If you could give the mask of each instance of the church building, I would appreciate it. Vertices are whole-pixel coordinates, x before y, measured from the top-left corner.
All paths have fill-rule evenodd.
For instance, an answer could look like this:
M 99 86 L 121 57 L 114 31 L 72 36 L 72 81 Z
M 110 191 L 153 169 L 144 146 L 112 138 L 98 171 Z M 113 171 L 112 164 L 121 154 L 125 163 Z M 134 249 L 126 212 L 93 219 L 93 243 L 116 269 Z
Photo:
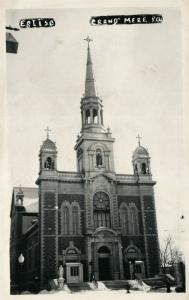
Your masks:
M 98 281 L 117 280 L 152 277 L 160 272 L 159 248 L 154 193 L 154 186 L 156 182 L 152 179 L 149 154 L 146 148 L 140 144 L 140 136 L 137 148 L 134 151 L 132 156 L 133 174 L 117 174 L 115 170 L 113 145 L 115 141 L 109 128 L 105 128 L 103 114 L 103 101 L 96 93 L 89 38 L 88 39 L 85 87 L 84 95 L 81 99 L 81 130 L 75 144 L 76 159 L 77 165 L 75 172 L 59 171 L 57 163 L 57 146 L 49 137 L 49 132 L 39 151 L 39 174 L 36 182 L 37 188 L 21 187 L 15 187 L 13 191 L 11 209 L 10 266 L 12 290 L 18 285 L 20 279 L 26 286 L 36 279 L 41 289 L 46 285 L 48 281 L 57 277 L 59 267 L 63 266 L 63 274 L 66 283 L 89 281 L 94 278 Z

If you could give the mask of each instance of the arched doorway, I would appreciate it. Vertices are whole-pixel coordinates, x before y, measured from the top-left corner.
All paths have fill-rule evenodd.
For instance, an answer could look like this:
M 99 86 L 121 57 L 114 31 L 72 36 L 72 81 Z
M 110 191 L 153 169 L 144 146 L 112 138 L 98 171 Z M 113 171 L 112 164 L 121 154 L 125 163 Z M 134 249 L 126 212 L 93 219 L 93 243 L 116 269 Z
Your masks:
M 99 280 L 109 280 L 111 279 L 111 275 L 110 258 L 110 250 L 105 246 L 101 246 L 98 251 L 98 257 L 99 275 Z
M 114 280 L 123 279 L 123 261 L 122 256 L 121 245 L 120 240 L 118 234 L 113 230 L 105 227 L 101 227 L 96 229 L 92 236 L 91 243 L 91 253 L 92 255 L 91 260 L 91 264 L 89 270 L 89 274 L 95 277 L 95 280 Z

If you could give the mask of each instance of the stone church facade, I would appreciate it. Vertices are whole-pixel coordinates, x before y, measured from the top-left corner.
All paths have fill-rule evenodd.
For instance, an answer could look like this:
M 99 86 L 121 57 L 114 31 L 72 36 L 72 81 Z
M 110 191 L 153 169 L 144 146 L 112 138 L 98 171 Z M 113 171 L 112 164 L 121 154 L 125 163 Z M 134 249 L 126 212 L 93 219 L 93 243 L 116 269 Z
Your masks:
M 13 192 L 11 212 L 11 238 L 10 247 L 11 281 L 13 285 L 17 284 L 19 268 L 17 258 L 21 252 L 25 258 L 22 269 L 22 277 L 28 282 L 35 278 L 42 288 L 50 279 L 57 278 L 57 272 L 60 265 L 64 267 L 64 277 L 67 283 L 89 281 L 93 278 L 100 280 L 132 279 L 138 277 L 151 277 L 159 273 L 160 267 L 158 237 L 154 193 L 155 182 L 152 178 L 149 153 L 140 143 L 132 155 L 133 174 L 119 174 L 115 173 L 113 145 L 115 141 L 109 128 L 105 130 L 103 116 L 103 101 L 96 94 L 90 49 L 88 40 L 85 91 L 81 103 L 81 132 L 77 139 L 75 146 L 77 165 L 77 172 L 66 172 L 58 170 L 57 161 L 57 149 L 55 143 L 50 139 L 48 134 L 40 149 L 39 157 L 40 165 L 39 175 L 36 182 L 39 188 L 14 188 Z

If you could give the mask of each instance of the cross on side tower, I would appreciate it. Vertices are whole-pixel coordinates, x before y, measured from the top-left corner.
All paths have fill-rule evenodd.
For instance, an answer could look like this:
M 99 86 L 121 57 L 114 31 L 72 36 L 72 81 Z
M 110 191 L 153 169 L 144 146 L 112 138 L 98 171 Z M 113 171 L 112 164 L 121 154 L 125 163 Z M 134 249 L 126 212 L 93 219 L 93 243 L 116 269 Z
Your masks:
M 138 139 L 138 143 L 139 147 L 141 146 L 140 139 L 142 139 L 142 137 L 140 137 L 139 133 L 138 136 L 136 138 Z
M 83 39 L 88 43 L 88 47 L 89 47 L 89 43 L 92 41 L 93 41 L 88 35 L 87 38 Z
M 49 132 L 52 130 L 47 127 L 44 131 L 48 132 L 47 133 L 47 139 L 49 139 Z

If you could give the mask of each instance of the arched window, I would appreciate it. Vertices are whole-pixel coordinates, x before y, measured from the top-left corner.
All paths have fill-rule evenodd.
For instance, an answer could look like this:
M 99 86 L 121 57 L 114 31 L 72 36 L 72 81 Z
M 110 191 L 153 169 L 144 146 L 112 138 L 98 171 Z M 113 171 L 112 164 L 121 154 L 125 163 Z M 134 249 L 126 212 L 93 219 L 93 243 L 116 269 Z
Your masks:
M 81 216 L 80 207 L 78 203 L 79 202 L 73 201 L 71 205 L 71 230 L 73 235 L 80 235 L 81 233 Z
M 141 258 L 141 253 L 140 249 L 133 245 L 129 245 L 131 246 L 128 246 L 126 250 L 124 252 L 125 255 L 127 260 L 136 260 Z
M 94 226 L 95 228 L 102 227 L 106 227 L 110 228 L 110 207 L 109 198 L 107 194 L 103 192 L 97 192 L 94 196 L 93 200 L 94 216 Z
M 70 231 L 70 227 L 69 220 L 70 220 L 69 213 L 69 208 L 67 206 L 63 206 L 62 213 L 62 234 L 67 235 L 69 235 Z
M 85 116 L 86 124 L 89 124 L 90 122 L 90 111 L 88 108 L 85 113 Z
M 103 164 L 102 153 L 101 149 L 97 149 L 96 152 L 96 165 L 98 166 L 102 166 Z
M 52 158 L 51 157 L 47 157 L 44 164 L 44 168 L 48 170 L 53 170 L 54 168 L 54 162 Z
M 97 124 L 98 122 L 98 115 L 97 117 L 98 114 L 96 109 L 93 109 L 93 123 Z
M 110 254 L 110 250 L 105 246 L 101 246 L 98 250 L 98 253 L 109 254 Z
M 134 203 L 131 203 L 129 206 L 129 234 L 132 235 L 138 235 L 139 233 L 138 215 L 138 211 Z
M 120 223 L 121 229 L 123 234 L 128 234 L 129 232 L 128 214 L 128 207 L 126 205 L 122 205 L 120 208 Z
M 73 235 L 75 235 L 79 234 L 79 214 L 78 207 L 74 206 L 73 208 L 72 206 L 72 225 Z
M 71 205 L 68 201 L 64 201 L 63 205 L 62 206 L 62 229 L 61 231 L 63 235 L 78 235 L 81 233 L 80 214 L 80 209 L 79 204 L 75 201 L 71 202 L 73 203 Z
M 17 198 L 16 203 L 17 205 L 21 205 L 22 207 L 23 203 L 23 199 L 21 198 Z
M 146 174 L 147 172 L 146 163 L 142 163 L 142 174 Z

